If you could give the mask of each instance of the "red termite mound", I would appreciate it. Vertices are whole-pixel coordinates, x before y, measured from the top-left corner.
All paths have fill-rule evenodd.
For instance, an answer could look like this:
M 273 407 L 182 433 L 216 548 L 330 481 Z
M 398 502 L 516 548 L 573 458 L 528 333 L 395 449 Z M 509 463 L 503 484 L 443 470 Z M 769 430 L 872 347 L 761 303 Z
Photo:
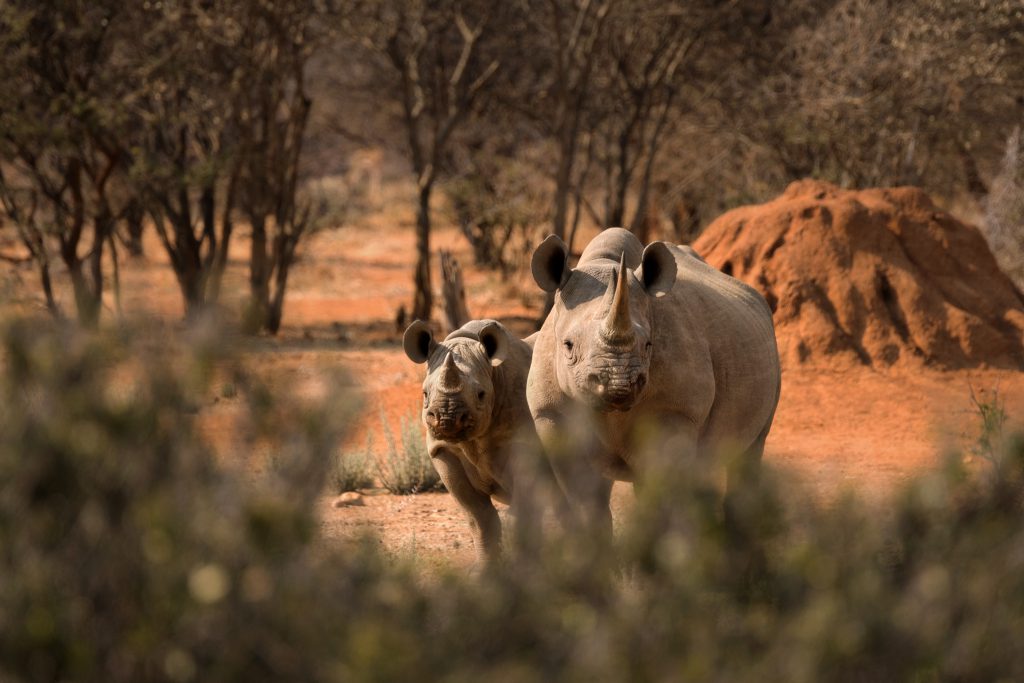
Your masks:
M 937 208 L 924 191 L 913 187 L 848 191 L 823 182 L 808 180 L 792 183 L 781 196 L 765 204 L 734 209 L 713 221 L 693 246 L 711 264 L 758 289 L 772 306 L 782 359 L 787 363 L 843 364 L 852 362 L 876 366 L 923 364 L 946 368 L 983 367 L 1024 368 L 1024 297 L 1001 271 L 980 232 Z

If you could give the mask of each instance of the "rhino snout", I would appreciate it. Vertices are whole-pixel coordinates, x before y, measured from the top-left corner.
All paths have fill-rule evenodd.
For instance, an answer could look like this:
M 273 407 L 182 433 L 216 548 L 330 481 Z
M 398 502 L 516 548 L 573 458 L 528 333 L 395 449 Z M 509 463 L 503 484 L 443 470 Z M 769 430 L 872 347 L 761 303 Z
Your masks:
M 438 437 L 455 437 L 471 429 L 474 424 L 472 416 L 468 410 L 443 411 L 434 409 L 429 409 L 426 414 L 426 422 L 431 431 Z

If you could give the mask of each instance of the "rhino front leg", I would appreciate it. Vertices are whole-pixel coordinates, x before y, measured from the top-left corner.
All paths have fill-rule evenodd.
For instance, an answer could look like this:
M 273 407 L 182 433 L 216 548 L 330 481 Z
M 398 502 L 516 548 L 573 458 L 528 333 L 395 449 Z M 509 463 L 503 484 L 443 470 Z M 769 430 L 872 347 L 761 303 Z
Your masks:
M 595 538 L 610 542 L 612 534 L 612 520 L 610 506 L 612 482 L 603 476 L 596 464 L 601 461 L 600 445 L 594 439 L 572 439 L 559 425 L 555 418 L 541 416 L 534 421 L 551 469 L 567 503 L 563 521 L 579 530 L 595 533 Z
M 432 456 L 433 464 L 445 486 L 469 517 L 470 525 L 478 561 L 489 564 L 497 562 L 501 555 L 501 539 L 502 533 L 500 519 L 489 495 L 476 489 L 470 481 L 458 457 L 449 451 L 441 449 Z

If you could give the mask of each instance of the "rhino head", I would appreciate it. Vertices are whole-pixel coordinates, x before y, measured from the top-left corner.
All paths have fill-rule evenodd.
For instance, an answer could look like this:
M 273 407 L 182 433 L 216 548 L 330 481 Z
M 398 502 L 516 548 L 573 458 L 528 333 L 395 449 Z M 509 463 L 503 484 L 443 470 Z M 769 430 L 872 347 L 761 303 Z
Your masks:
M 644 249 L 637 272 L 628 267 L 626 253 L 622 253 L 617 266 L 587 262 L 574 269 L 568 268 L 568 249 L 562 240 L 552 234 L 537 248 L 532 261 L 533 275 L 539 286 L 546 291 L 556 293 L 550 316 L 557 347 L 554 363 L 556 378 L 562 393 L 604 412 L 630 410 L 643 396 L 648 383 L 653 344 L 652 300 L 667 293 L 676 282 L 676 260 L 664 242 L 654 242 Z
M 414 363 L 427 363 L 427 374 L 422 387 L 423 394 L 422 419 L 433 438 L 453 442 L 470 440 L 485 434 L 489 429 L 496 396 L 493 370 L 505 360 L 508 350 L 508 337 L 498 323 L 490 323 L 481 328 L 475 338 L 464 336 L 451 337 L 439 343 L 435 341 L 427 324 L 416 320 L 405 331 L 403 343 L 406 354 Z

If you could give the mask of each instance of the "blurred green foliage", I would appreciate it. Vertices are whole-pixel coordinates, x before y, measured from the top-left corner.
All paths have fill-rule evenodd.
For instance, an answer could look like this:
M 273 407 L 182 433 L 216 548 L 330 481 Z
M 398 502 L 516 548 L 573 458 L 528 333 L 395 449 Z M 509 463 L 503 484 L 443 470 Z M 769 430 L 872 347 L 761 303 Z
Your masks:
M 849 497 L 822 509 L 801 502 L 792 485 L 772 477 L 737 501 L 728 524 L 722 518 L 711 478 L 695 463 L 665 457 L 663 468 L 642 487 L 612 554 L 584 538 L 545 528 L 542 536 L 515 539 L 506 564 L 473 579 L 456 572 L 422 575 L 416 568 L 384 559 L 373 542 L 327 545 L 316 537 L 314 502 L 322 490 L 351 402 L 346 396 L 301 400 L 236 373 L 232 380 L 249 412 L 249 438 L 272 446 L 280 464 L 264 477 L 240 476 L 217 464 L 194 427 L 195 407 L 216 393 L 214 377 L 231 363 L 217 352 L 217 334 L 199 333 L 174 343 L 117 331 L 97 335 L 20 323 L 4 327 L 0 366 L 0 681 L 227 681 L 231 680 L 374 681 L 708 680 L 759 681 L 1022 680 L 1024 655 L 1019 635 L 1024 624 L 1024 441 L 1008 438 L 997 477 L 974 477 L 958 461 L 912 484 L 881 513 Z

